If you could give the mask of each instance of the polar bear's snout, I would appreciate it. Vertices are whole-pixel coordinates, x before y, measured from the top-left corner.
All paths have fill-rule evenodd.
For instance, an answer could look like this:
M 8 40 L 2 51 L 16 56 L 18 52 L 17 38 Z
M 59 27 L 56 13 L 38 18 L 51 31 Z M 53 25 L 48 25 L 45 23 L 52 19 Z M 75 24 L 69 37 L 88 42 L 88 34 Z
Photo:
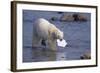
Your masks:
M 58 38 L 61 42 L 63 39 L 64 35 L 62 31 L 59 31 L 58 37 L 57 40 Z

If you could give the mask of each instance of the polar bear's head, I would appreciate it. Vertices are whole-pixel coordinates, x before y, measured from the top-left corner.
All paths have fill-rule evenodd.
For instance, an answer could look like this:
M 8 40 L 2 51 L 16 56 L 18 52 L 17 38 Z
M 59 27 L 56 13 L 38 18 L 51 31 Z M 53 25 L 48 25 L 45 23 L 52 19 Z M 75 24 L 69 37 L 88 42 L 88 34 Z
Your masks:
M 56 39 L 62 40 L 64 36 L 63 32 L 59 30 L 57 30 L 52 33 L 52 34 L 55 40 Z
M 50 23 L 49 26 L 48 30 L 49 34 L 49 35 L 53 40 L 60 39 L 58 40 L 63 40 L 64 35 L 62 31 L 53 24 Z

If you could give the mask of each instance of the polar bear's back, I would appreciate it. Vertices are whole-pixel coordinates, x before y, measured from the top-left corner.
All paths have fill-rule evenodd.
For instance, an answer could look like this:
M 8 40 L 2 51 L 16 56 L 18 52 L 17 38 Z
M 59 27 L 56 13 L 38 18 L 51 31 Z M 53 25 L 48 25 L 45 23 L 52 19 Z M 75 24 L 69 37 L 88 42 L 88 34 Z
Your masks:
M 42 18 L 40 18 L 36 20 L 35 23 L 37 27 L 43 28 L 47 28 L 50 24 L 51 23 L 46 20 L 47 19 Z
M 50 26 L 50 21 L 49 23 L 46 19 L 42 18 L 37 19 L 34 23 L 34 27 L 35 33 L 39 33 L 37 35 L 41 37 L 46 38 L 47 35 L 48 37 L 48 30 Z

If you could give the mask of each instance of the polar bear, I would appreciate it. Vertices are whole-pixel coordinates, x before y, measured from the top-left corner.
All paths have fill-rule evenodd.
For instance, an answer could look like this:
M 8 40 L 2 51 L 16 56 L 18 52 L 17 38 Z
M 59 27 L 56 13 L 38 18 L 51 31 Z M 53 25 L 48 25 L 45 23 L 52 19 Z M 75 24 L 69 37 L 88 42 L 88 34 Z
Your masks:
M 43 18 L 41 18 L 37 19 L 34 23 L 33 28 L 33 38 L 32 43 L 33 41 L 32 45 L 33 47 L 37 47 L 37 46 L 41 45 L 41 41 L 44 40 L 46 41 L 49 49 L 52 50 L 57 50 L 56 43 L 57 39 L 58 39 L 62 40 L 64 35 L 62 34 L 64 33 L 53 24 L 48 21 L 47 20 Z

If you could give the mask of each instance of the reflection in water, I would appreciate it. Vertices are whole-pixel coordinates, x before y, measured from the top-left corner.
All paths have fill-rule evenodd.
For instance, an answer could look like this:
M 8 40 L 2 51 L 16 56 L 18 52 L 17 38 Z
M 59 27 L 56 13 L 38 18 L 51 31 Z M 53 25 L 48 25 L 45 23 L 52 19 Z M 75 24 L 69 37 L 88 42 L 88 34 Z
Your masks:
M 70 46 L 65 47 L 67 48 L 62 49 L 58 47 L 57 50 L 58 51 L 53 51 L 47 48 L 39 47 L 38 48 L 34 47 L 35 48 L 31 47 L 27 46 L 28 47 L 22 47 L 24 48 L 23 57 L 24 55 L 23 60 L 23 62 L 41 62 L 45 61 L 43 62 L 48 61 L 55 61 L 70 60 L 80 60 L 80 56 L 83 55 L 84 52 L 87 52 L 82 50 L 85 50 L 83 49 L 74 48 L 74 50 L 70 48 Z
M 45 52 L 48 57 L 48 61 L 55 61 L 56 59 L 56 52 L 54 51 L 47 51 Z
M 26 50 L 26 53 L 24 51 L 23 56 L 24 54 L 23 62 L 34 62 L 47 61 L 57 61 L 66 60 L 67 59 L 66 54 L 67 56 L 67 52 L 58 50 L 57 51 L 53 51 L 46 48 L 42 48 L 40 47 L 36 48 L 35 46 L 35 48 L 29 47 L 24 47 L 24 50 Z M 25 54 L 28 53 L 30 55 Z
M 58 61 L 62 60 L 66 60 L 66 53 L 62 52 L 58 52 L 57 55 L 57 59 Z
M 32 56 L 33 60 L 37 62 L 40 61 L 55 61 L 56 59 L 56 51 L 46 50 L 48 49 L 42 48 L 33 48 L 32 52 Z
M 34 60 L 37 61 L 55 61 L 66 60 L 66 53 L 65 52 L 55 51 L 49 50 L 42 48 L 43 49 L 39 48 L 37 49 L 33 49 L 32 53 L 33 51 L 33 55 L 32 55 Z

